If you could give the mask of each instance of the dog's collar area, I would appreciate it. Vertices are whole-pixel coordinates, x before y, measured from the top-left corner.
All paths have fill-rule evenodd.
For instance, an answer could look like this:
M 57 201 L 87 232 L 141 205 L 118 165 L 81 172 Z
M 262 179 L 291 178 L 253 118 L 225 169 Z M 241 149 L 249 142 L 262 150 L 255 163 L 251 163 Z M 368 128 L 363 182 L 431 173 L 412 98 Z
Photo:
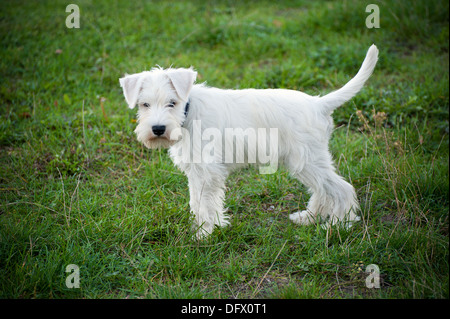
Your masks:
M 187 115 L 189 110 L 190 102 L 191 101 L 187 101 L 186 106 L 185 104 L 185 109 L 184 114 L 186 118 Z
M 185 118 L 181 125 L 182 126 L 183 126 L 186 120 L 189 110 L 190 105 L 190 101 L 188 100 L 185 106 L 185 108 L 184 112 Z

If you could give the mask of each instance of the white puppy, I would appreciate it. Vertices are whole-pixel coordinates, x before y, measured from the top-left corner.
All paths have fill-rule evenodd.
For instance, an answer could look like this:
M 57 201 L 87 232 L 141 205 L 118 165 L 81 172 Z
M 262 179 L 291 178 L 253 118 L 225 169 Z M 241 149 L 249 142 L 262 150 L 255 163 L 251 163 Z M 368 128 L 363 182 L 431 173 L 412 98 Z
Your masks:
M 128 107 L 133 108 L 138 105 L 138 124 L 136 129 L 137 139 L 149 148 L 170 147 L 169 153 L 173 161 L 188 177 L 190 196 L 190 206 L 195 218 L 198 238 L 211 233 L 215 225 L 222 226 L 229 224 L 223 205 L 226 177 L 235 169 L 249 163 L 263 164 L 270 163 L 270 169 L 265 172 L 275 172 L 278 163 L 284 164 L 292 175 L 308 187 L 311 197 L 305 210 L 291 214 L 290 219 L 296 223 L 306 225 L 316 221 L 328 219 L 329 223 L 358 221 L 356 213 L 359 208 L 354 188 L 336 173 L 328 146 L 329 139 L 333 129 L 332 112 L 338 107 L 358 93 L 373 71 L 378 58 L 378 49 L 372 44 L 357 75 L 340 89 L 322 97 L 308 95 L 298 91 L 279 89 L 264 89 L 227 90 L 209 87 L 203 84 L 194 84 L 197 74 L 192 68 L 166 69 L 157 68 L 121 78 L 120 82 Z M 266 154 L 269 146 L 270 154 Z

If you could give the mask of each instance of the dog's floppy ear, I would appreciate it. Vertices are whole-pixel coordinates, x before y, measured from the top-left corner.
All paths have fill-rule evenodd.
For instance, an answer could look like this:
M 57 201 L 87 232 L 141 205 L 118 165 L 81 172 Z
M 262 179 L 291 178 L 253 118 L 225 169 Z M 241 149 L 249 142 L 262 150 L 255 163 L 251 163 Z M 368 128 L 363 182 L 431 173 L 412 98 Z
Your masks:
M 170 69 L 166 72 L 180 99 L 187 101 L 189 94 L 196 79 L 197 73 L 191 68 L 187 69 L 183 68 L 176 69 Z
M 119 79 L 120 85 L 123 89 L 123 93 L 125 98 L 128 105 L 131 109 L 135 107 L 142 84 L 143 79 L 144 77 L 142 73 L 136 73 L 138 74 L 126 75 L 125 76 L 125 77 Z

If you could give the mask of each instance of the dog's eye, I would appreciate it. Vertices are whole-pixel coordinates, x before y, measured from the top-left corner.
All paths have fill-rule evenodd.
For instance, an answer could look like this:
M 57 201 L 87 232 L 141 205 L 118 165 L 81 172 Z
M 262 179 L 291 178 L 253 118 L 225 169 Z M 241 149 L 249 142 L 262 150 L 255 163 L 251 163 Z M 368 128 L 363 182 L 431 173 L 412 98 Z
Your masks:
M 149 103 L 143 103 L 143 106 L 148 108 L 149 107 L 150 107 Z
M 173 107 L 171 108 L 175 107 L 176 103 L 175 101 L 170 101 L 168 105 L 166 106 L 171 107 Z

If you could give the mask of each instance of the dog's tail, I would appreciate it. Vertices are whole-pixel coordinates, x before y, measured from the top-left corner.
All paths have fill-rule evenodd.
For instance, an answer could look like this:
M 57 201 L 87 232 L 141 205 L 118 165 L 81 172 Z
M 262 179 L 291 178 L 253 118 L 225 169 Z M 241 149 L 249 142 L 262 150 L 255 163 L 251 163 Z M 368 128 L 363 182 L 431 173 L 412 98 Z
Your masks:
M 349 100 L 359 92 L 365 83 L 372 73 L 374 69 L 378 59 L 378 51 L 377 47 L 373 44 L 369 49 L 364 60 L 360 69 L 354 78 L 341 88 L 324 96 L 319 99 L 323 107 L 324 112 L 328 114 L 332 113 L 336 108 L 340 106 L 344 103 Z

